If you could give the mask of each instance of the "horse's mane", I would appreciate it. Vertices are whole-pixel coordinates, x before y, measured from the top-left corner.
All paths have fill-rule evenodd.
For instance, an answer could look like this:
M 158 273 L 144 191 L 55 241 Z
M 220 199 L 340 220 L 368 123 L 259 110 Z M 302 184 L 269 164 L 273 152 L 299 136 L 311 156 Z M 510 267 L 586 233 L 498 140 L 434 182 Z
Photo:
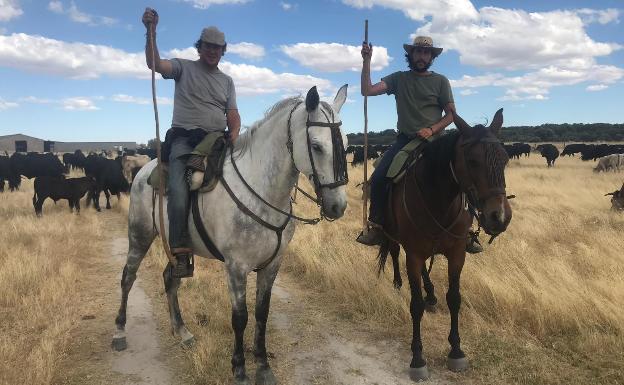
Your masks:
M 256 134 L 257 129 L 275 116 L 285 111 L 291 112 L 289 111 L 298 104 L 303 102 L 304 100 L 302 96 L 294 96 L 281 100 L 268 109 L 264 114 L 263 118 L 255 122 L 241 134 L 236 141 L 234 150 L 239 158 L 251 148 L 251 143 L 255 134 Z M 331 104 L 321 100 L 320 105 L 332 111 Z
M 423 158 L 426 159 L 430 167 L 427 170 L 427 179 L 432 180 L 435 175 L 438 175 L 448 167 L 449 167 L 449 163 L 455 160 L 455 146 L 461 134 L 460 130 L 453 130 L 443 135 L 436 140 L 427 144 L 423 151 Z M 489 134 L 487 128 L 481 125 L 477 125 L 472 128 L 471 136 L 478 140 Z

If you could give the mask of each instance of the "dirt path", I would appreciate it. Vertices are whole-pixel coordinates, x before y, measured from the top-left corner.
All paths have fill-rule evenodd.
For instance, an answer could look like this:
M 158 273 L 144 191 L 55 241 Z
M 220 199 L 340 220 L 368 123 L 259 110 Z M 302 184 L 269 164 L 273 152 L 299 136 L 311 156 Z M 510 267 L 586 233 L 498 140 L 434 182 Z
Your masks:
M 54 382 L 60 384 L 111 384 L 144 385 L 188 384 L 196 382 L 190 376 L 190 362 L 176 340 L 169 333 L 169 323 L 164 305 L 154 310 L 152 301 L 164 300 L 160 273 L 143 265 L 130 295 L 127 329 L 128 349 L 122 352 L 114 352 L 110 346 L 119 299 L 119 281 L 127 250 L 127 233 L 124 215 L 114 210 L 100 213 L 105 226 L 101 253 L 85 269 L 83 290 L 79 295 L 84 308 L 82 319 L 71 335 L 72 342 L 66 356 L 62 358 L 61 377 Z M 319 295 L 310 295 L 290 275 L 281 272 L 274 287 L 268 328 L 269 340 L 272 333 L 275 338 L 268 343 L 272 365 L 275 369 L 280 384 L 291 385 L 393 385 L 414 384 L 409 379 L 407 364 L 411 355 L 407 341 L 385 341 L 374 336 L 332 313 Z M 430 367 L 431 379 L 426 383 L 434 385 L 453 383 L 450 376 L 443 372 L 433 372 Z M 250 356 L 248 372 L 252 374 L 255 367 Z M 253 312 L 250 311 L 249 327 L 253 328 Z M 252 291 L 256 280 L 250 280 L 248 290 Z
M 281 348 L 287 350 L 280 354 L 289 370 L 290 378 L 279 378 L 283 384 L 314 385 L 318 384 L 331 385 L 400 385 L 415 384 L 410 380 L 407 366 L 410 357 L 409 344 L 405 341 L 387 341 L 375 338 L 365 331 L 359 330 L 353 323 L 338 319 L 327 310 L 327 305 L 309 295 L 288 275 L 281 273 L 273 288 L 269 328 L 280 334 Z M 431 377 L 426 384 L 437 385 L 452 383 L 445 373 L 433 372 L 430 367 Z
M 129 296 L 129 315 L 126 327 L 128 334 L 128 349 L 121 352 L 114 351 L 110 346 L 114 328 L 114 320 L 120 300 L 120 291 L 119 284 L 128 246 L 125 216 L 115 211 L 103 210 L 100 214 L 88 213 L 88 215 L 100 215 L 105 226 L 102 232 L 105 236 L 102 240 L 101 254 L 94 258 L 84 271 L 84 289 L 79 295 L 84 308 L 82 319 L 72 333 L 70 346 L 61 364 L 61 377 L 54 382 L 61 384 L 98 384 L 151 385 L 185 384 L 190 382 L 189 378 L 182 374 L 186 365 L 179 348 L 173 339 L 167 335 L 169 330 L 163 326 L 163 320 L 153 311 L 152 298 L 162 297 L 159 285 L 161 278 L 143 266 Z

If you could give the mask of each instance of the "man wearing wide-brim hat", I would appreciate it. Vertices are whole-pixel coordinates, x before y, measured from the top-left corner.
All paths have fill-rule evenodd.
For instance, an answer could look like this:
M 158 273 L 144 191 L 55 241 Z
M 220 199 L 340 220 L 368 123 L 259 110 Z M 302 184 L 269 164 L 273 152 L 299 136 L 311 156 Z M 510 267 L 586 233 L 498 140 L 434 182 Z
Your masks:
M 163 152 L 163 161 L 168 162 L 168 173 L 167 184 L 168 198 L 167 211 L 169 222 L 169 244 L 177 262 L 176 266 L 172 266 L 168 273 L 175 278 L 192 276 L 193 272 L 192 253 L 188 228 L 189 188 L 186 178 L 187 163 L 192 160 L 194 148 L 206 137 L 219 136 L 220 142 L 225 143 L 226 127 L 230 142 L 237 139 L 240 128 L 240 116 L 237 108 L 235 87 L 232 78 L 219 70 L 218 65 L 227 48 L 224 32 L 213 26 L 202 30 L 200 37 L 195 44 L 199 56 L 197 60 L 189 60 L 180 58 L 168 59 L 160 59 L 154 36 L 153 53 L 150 44 L 146 44 L 145 52 L 148 68 L 152 68 L 166 79 L 175 79 L 175 87 L 172 126 L 167 132 Z M 155 10 L 147 7 L 141 19 L 148 30 L 148 38 L 151 29 L 155 32 L 159 17 Z
M 372 54 L 372 44 L 363 43 L 361 52 L 363 59 L 363 66 L 361 76 L 361 92 L 363 96 L 374 96 L 383 94 L 394 95 L 398 117 L 397 128 L 399 132 L 394 143 L 385 153 L 370 178 L 371 199 L 369 217 L 370 231 L 361 234 L 356 241 L 368 245 L 378 245 L 383 239 L 383 229 L 385 218 L 384 208 L 389 197 L 389 179 L 386 175 L 394 157 L 407 143 L 416 138 L 423 140 L 433 140 L 453 121 L 454 101 L 450 84 L 447 77 L 429 70 L 435 58 L 441 54 L 444 49 L 435 46 L 430 36 L 416 36 L 412 44 L 403 44 L 409 71 L 399 71 L 382 78 L 380 82 L 372 85 L 370 75 L 370 65 Z

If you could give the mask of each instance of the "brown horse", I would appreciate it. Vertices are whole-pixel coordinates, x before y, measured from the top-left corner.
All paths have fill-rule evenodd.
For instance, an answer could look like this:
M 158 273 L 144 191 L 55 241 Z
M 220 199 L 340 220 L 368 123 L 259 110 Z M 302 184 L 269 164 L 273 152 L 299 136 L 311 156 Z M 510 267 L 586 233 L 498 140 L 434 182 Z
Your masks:
M 398 260 L 399 245 L 405 249 L 407 270 L 411 291 L 410 310 L 413 322 L 412 359 L 410 366 L 410 377 L 415 381 L 427 379 L 429 375 L 423 353 L 420 331 L 420 323 L 426 306 L 435 305 L 436 299 L 425 267 L 425 260 L 437 253 L 447 256 L 449 287 L 446 298 L 451 317 L 451 326 L 448 340 L 451 346 L 447 364 L 450 370 L 461 371 L 469 366 L 460 345 L 458 318 L 461 303 L 460 286 L 460 277 L 465 258 L 465 245 L 472 219 L 466 200 L 477 210 L 479 223 L 487 234 L 496 236 L 505 231 L 512 217 L 512 212 L 506 196 L 504 170 L 509 158 L 497 136 L 503 123 L 502 108 L 495 115 L 489 127 L 468 125 L 457 114 L 453 120 L 459 131 L 444 136 L 426 146 L 419 161 L 409 170 L 403 180 L 394 186 L 388 212 L 386 231 L 387 239 L 381 247 L 379 254 L 380 271 L 385 264 L 388 252 L 392 255 L 396 286 L 400 286 L 401 282 Z M 423 298 L 421 290 L 421 274 L 424 280 L 427 297 Z

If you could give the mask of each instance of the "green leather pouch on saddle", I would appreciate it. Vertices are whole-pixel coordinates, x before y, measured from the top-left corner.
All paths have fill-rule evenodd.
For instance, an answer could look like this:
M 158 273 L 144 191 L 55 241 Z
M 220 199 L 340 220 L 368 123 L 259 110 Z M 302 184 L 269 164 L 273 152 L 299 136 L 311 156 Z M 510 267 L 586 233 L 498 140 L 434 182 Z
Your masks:
M 393 183 L 398 183 L 405 174 L 405 172 L 411 165 L 415 163 L 425 146 L 423 145 L 429 140 L 424 140 L 418 137 L 409 142 L 397 153 L 393 159 L 386 175 L 387 177 L 392 179 Z M 372 164 L 375 168 L 382 158 L 380 157 Z
M 213 190 L 216 186 L 221 175 L 226 154 L 226 141 L 223 132 L 213 132 L 207 134 L 204 138 L 194 149 L 190 154 L 200 156 L 206 158 L 206 166 L 202 185 L 199 191 L 204 192 Z M 148 184 L 158 190 L 158 170 L 155 168 L 148 179 Z M 164 168 L 165 186 L 167 181 L 167 175 L 166 168 Z

